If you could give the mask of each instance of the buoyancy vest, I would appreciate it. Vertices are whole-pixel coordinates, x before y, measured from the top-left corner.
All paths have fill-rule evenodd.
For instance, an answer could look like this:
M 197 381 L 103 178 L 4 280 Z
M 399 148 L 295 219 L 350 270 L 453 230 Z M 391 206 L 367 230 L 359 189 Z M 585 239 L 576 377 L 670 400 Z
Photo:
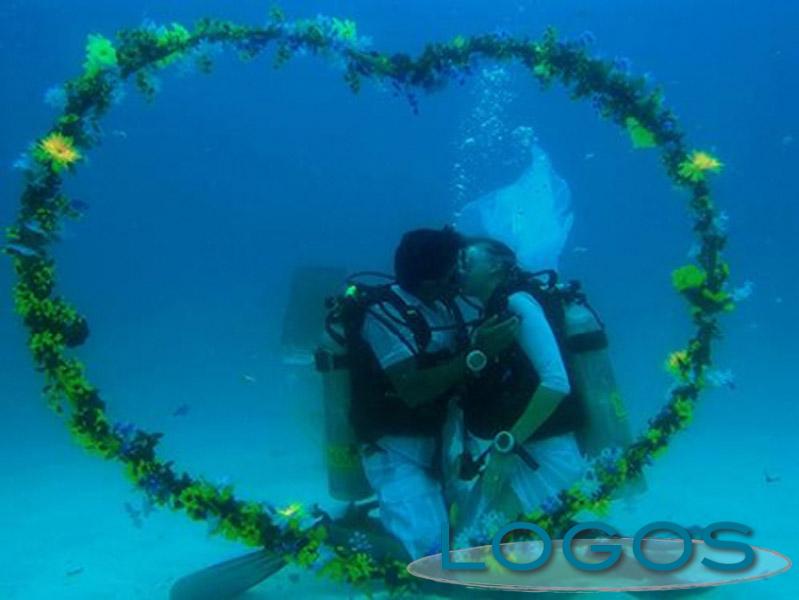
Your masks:
M 519 343 L 515 342 L 495 359 L 489 363 L 478 376 L 473 378 L 465 388 L 462 398 L 465 425 L 469 432 L 479 438 L 491 439 L 500 431 L 510 429 L 523 414 L 542 380 L 534 366 Z M 497 315 L 502 319 L 511 316 L 508 310 L 508 300 L 511 295 L 518 292 L 528 293 L 540 304 L 557 341 L 568 375 L 569 365 L 565 355 L 565 320 L 564 303 L 570 300 L 566 289 L 557 287 L 554 273 L 545 272 L 532 274 L 520 273 L 507 284 L 497 289 L 485 308 L 484 314 L 486 318 Z M 580 429 L 585 423 L 586 416 L 583 404 L 575 386 L 571 385 L 571 392 L 563 398 L 548 419 L 536 430 L 531 439 L 542 439 Z M 545 283 L 539 277 L 545 274 L 549 277 Z
M 385 373 L 369 343 L 363 338 L 362 331 L 367 314 L 371 314 L 408 347 L 420 368 L 427 368 L 441 364 L 463 348 L 468 341 L 465 323 L 456 301 L 445 301 L 446 308 L 452 312 L 458 348 L 454 350 L 427 351 L 434 331 L 419 311 L 408 303 L 389 285 L 368 285 L 360 283 L 350 285 L 343 295 L 328 301 L 327 333 L 346 351 L 332 358 L 317 352 L 317 369 L 321 371 L 340 368 L 348 369 L 350 376 L 350 423 L 359 442 L 374 442 L 383 435 L 436 436 L 442 430 L 450 392 L 445 393 L 432 401 L 413 407 L 404 402 Z M 413 339 L 408 339 L 408 330 Z

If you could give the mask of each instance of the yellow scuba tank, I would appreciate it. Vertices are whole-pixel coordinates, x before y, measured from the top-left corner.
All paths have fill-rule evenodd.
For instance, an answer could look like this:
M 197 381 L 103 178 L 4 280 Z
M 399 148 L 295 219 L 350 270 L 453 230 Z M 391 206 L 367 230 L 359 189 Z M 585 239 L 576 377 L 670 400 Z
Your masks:
M 323 445 L 328 476 L 329 493 L 336 500 L 353 501 L 372 495 L 361 465 L 359 449 L 349 420 L 350 382 L 349 372 L 345 366 L 346 349 L 334 338 L 344 339 L 342 324 L 329 322 L 332 305 L 319 301 L 339 290 L 347 275 L 344 269 L 314 266 L 297 268 L 292 275 L 288 302 L 283 323 L 281 342 L 284 364 L 297 366 L 314 363 L 321 376 L 321 390 L 323 399 L 324 435 Z M 319 330 L 326 331 L 320 345 Z
M 564 303 L 566 360 L 569 366 L 571 385 L 583 404 L 585 424 L 578 433 L 578 440 L 582 451 L 589 459 L 596 458 L 605 448 L 612 447 L 626 448 L 632 441 L 632 433 L 626 408 L 619 392 L 608 348 L 608 342 L 604 326 L 597 314 L 585 301 L 584 295 L 577 293 Z M 646 486 L 643 475 L 624 491 L 639 493 L 645 491 Z
M 350 372 L 346 365 L 347 349 L 325 330 L 320 346 L 315 355 L 316 367 L 322 377 L 322 390 L 324 409 L 325 433 L 325 459 L 327 470 L 329 494 L 335 499 L 343 501 L 357 501 L 370 497 L 373 493 L 363 470 L 358 442 L 350 420 L 351 383 Z M 337 323 L 329 325 L 341 340 L 344 335 L 343 329 Z

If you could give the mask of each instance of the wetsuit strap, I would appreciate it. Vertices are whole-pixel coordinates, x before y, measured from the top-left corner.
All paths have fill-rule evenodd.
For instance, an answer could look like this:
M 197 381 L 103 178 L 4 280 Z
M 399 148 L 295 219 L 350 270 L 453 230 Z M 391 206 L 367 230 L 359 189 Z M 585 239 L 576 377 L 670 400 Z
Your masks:
M 534 471 L 540 468 L 540 465 L 520 443 L 516 443 L 512 452 L 516 453 L 523 462 Z
M 486 461 L 488 454 L 492 449 L 492 445 L 485 449 L 476 459 L 472 459 L 470 454 L 466 447 L 467 436 L 464 428 L 463 440 L 464 438 L 464 448 L 462 452 L 462 461 L 467 460 L 472 464 L 466 473 L 462 472 L 461 478 L 467 480 L 471 480 L 479 474 Z M 539 469 L 540 465 L 522 445 L 517 443 L 512 450 L 530 469 L 534 471 Z

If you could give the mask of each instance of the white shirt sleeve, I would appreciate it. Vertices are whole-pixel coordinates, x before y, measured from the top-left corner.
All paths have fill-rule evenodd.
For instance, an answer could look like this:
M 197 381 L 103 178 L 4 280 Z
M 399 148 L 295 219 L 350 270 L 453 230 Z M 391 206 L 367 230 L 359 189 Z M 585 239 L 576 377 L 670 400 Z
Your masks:
M 520 318 L 519 344 L 534 366 L 541 380 L 540 384 L 549 389 L 567 394 L 571 391 L 564 363 L 554 334 L 547 320 L 542 307 L 530 294 L 523 292 L 517 292 L 509 296 L 508 307 L 511 312 Z
M 363 338 L 373 351 L 380 365 L 384 369 L 401 361 L 410 358 L 413 354 L 407 344 L 400 339 L 395 332 L 390 329 L 378 318 L 372 313 L 372 309 L 380 314 L 382 308 L 374 307 L 368 311 L 363 323 L 362 334 Z M 411 330 L 402 324 L 392 321 L 392 325 L 400 331 L 404 339 L 416 350 L 416 345 Z

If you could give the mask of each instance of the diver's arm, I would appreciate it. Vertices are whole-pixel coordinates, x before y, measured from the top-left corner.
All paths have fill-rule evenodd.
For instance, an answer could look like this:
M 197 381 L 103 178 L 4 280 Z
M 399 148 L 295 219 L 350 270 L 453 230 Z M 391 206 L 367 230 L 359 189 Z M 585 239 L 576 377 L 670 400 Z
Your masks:
M 442 364 L 433 367 L 419 368 L 415 357 L 403 360 L 387 368 L 385 372 L 401 399 L 409 406 L 413 408 L 431 402 L 465 379 L 467 373 L 466 360 L 466 352 L 461 352 Z
M 532 397 L 525 411 L 510 430 L 515 440 L 519 443 L 523 443 L 531 437 L 539 427 L 545 423 L 555 410 L 561 401 L 566 396 L 563 392 L 547 388 L 543 385 L 539 385 Z
M 405 329 L 401 326 L 389 328 L 386 322 L 370 311 L 365 318 L 362 335 L 373 351 L 381 367 L 401 399 L 409 406 L 413 407 L 429 402 L 438 397 L 460 381 L 465 376 L 465 360 L 461 355 L 455 356 L 446 362 L 431 368 L 420 369 L 411 332 L 404 337 Z
M 398 394 L 408 406 L 415 407 L 432 401 L 463 381 L 469 372 L 466 365 L 467 354 L 474 349 L 484 353 L 489 360 L 494 359 L 514 341 L 518 333 L 519 321 L 515 316 L 500 322 L 495 316 L 483 322 L 473 333 L 471 344 L 466 350 L 459 352 L 442 364 L 431 367 L 420 368 L 415 357 L 410 357 L 386 368 L 385 371 Z
M 533 394 L 524 412 L 510 430 L 518 443 L 524 443 L 543 425 L 570 391 L 566 370 L 553 332 L 540 305 L 530 295 L 523 293 L 516 293 L 509 298 L 509 309 L 521 319 L 519 338 L 519 344 L 535 368 L 541 379 L 541 383 Z

